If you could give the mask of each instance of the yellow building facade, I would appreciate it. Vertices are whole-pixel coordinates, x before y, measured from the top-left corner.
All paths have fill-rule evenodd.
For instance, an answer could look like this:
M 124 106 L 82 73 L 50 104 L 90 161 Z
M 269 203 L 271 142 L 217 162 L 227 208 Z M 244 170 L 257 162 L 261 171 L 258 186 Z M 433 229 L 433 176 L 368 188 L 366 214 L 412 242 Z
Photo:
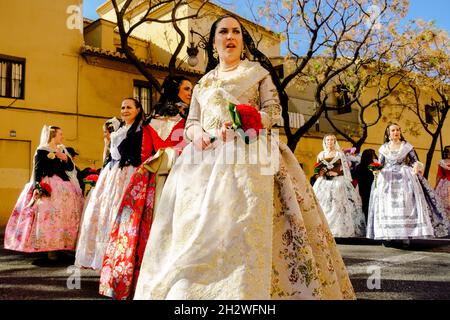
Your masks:
M 16 1 L 1 1 L 0 7 L 0 75 L 9 81 L 0 83 L 0 227 L 5 225 L 16 201 L 26 182 L 30 179 L 34 155 L 43 125 L 57 125 L 63 129 L 66 146 L 72 146 L 79 154 L 75 160 L 78 167 L 101 167 L 103 146 L 102 126 L 106 119 L 120 115 L 120 105 L 123 98 L 135 96 L 145 100 L 148 107 L 155 102 L 158 96 L 145 79 L 125 58 L 118 50 L 120 46 L 120 38 L 115 25 L 115 16 L 108 1 L 97 9 L 100 19 L 93 21 L 82 20 L 82 0 L 20 0 Z M 178 40 L 177 36 L 171 28 L 147 24 L 137 30 L 130 42 L 136 54 L 161 83 L 167 73 L 167 64 Z M 201 40 L 197 33 L 190 39 L 190 29 L 206 36 L 215 17 L 228 11 L 209 3 L 203 11 L 215 13 L 200 20 L 186 20 L 180 25 L 187 38 L 180 57 L 181 71 L 194 82 L 201 76 L 205 67 L 205 56 L 202 49 L 199 53 L 199 63 L 192 68 L 187 65 L 186 50 L 192 39 L 196 44 Z M 300 141 L 295 152 L 307 175 L 310 176 L 317 155 L 322 149 L 323 128 L 317 132 L 313 130 Z M 267 56 L 276 60 L 280 55 L 281 40 L 278 35 L 247 20 L 242 21 L 255 38 L 262 37 L 260 48 Z M 306 112 L 304 107 L 312 100 L 309 91 L 300 92 L 290 89 L 293 115 Z M 381 144 L 385 123 L 381 123 L 369 129 L 369 137 L 363 149 L 371 147 L 377 150 Z M 424 133 L 417 137 L 406 137 L 416 148 L 423 162 L 430 142 L 429 137 Z M 450 144 L 450 129 L 448 119 L 443 132 L 444 144 Z M 170 13 L 170 6 L 153 14 L 167 18 Z M 436 167 L 433 163 L 430 175 L 430 182 L 434 183 Z M 196 6 L 183 9 L 180 14 L 192 14 Z M 414 114 L 405 114 L 405 121 L 415 118 Z M 138 19 L 141 11 L 137 8 L 133 19 Z M 434 163 L 441 159 L 437 148 Z M 348 147 L 349 143 L 340 140 L 342 147 Z
M 30 179 L 32 170 L 34 153 L 39 143 L 41 129 L 45 125 L 56 125 L 62 128 L 65 138 L 65 145 L 73 147 L 80 154 L 74 159 L 79 168 L 102 166 L 103 135 L 102 126 L 106 119 L 120 115 L 120 104 L 124 98 L 133 96 L 142 84 L 147 91 L 147 81 L 123 56 L 111 51 L 118 38 L 112 23 L 107 21 L 88 22 L 83 23 L 82 10 L 82 1 L 74 0 L 43 1 L 23 0 L 19 1 L 1 1 L 0 7 L 0 62 L 7 82 L 4 89 L 0 84 L 0 179 L 0 227 L 6 224 L 15 203 L 26 182 Z M 149 69 L 161 83 L 167 74 L 167 69 L 159 65 L 148 64 Z M 15 80 L 11 73 L 17 66 L 21 67 L 18 76 L 18 89 L 12 84 Z M 199 73 L 187 71 L 186 75 L 195 81 L 199 77 Z M 140 40 L 133 43 L 136 47 L 144 46 Z

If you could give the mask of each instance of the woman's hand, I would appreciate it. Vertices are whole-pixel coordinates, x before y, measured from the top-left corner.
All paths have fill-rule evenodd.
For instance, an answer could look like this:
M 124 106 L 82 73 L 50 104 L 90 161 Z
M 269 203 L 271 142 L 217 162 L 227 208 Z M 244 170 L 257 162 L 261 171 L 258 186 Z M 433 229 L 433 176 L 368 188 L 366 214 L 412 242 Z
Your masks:
M 67 161 L 68 158 L 67 155 L 61 152 L 57 151 L 58 152 L 55 152 L 56 157 L 63 161 Z
M 40 198 L 40 196 L 41 196 L 39 191 L 38 191 L 36 188 L 33 192 L 32 198 L 36 200 Z
M 225 121 L 219 131 L 219 137 L 220 137 L 222 141 L 226 142 L 227 141 L 233 140 L 235 136 L 235 132 L 232 129 L 232 122 L 230 121 Z
M 319 174 L 317 174 L 321 177 L 324 176 L 327 170 L 325 169 L 327 168 L 322 168 L 319 172 Z
M 194 138 L 193 143 L 195 147 L 199 150 L 204 150 L 211 146 L 214 140 L 208 133 L 204 132 L 198 137 Z
M 413 168 L 413 173 L 417 175 L 423 175 L 424 167 L 424 165 L 420 162 L 418 161 L 414 163 Z

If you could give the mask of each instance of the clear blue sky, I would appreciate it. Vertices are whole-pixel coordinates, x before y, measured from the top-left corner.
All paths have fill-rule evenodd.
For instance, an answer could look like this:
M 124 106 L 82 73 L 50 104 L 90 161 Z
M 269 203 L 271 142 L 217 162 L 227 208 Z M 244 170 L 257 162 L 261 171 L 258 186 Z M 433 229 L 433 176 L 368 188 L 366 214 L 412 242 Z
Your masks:
M 450 34 L 450 0 L 410 0 L 410 8 L 406 19 L 411 20 L 421 18 L 426 21 L 433 20 L 435 21 L 437 27 L 447 30 Z M 95 9 L 106 1 L 104 0 L 84 0 L 83 9 L 84 16 L 91 19 L 97 19 L 98 17 Z M 228 0 L 225 2 L 239 4 L 243 0 Z M 239 14 L 246 17 L 245 13 L 237 12 Z

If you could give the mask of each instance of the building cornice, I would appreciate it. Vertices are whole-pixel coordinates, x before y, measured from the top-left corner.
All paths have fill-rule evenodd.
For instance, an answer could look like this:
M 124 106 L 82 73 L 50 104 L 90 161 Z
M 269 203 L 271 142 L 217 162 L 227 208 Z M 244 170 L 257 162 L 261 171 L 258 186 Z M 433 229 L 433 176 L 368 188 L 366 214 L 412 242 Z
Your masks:
M 129 62 L 124 53 L 107 50 L 87 45 L 81 46 L 80 54 L 85 57 L 88 64 L 117 69 L 119 67 L 117 64 L 113 65 L 109 64 L 107 60 L 115 62 L 119 62 L 128 65 L 120 67 L 122 71 L 135 73 L 140 74 L 140 72 Z M 148 68 L 152 70 L 160 71 L 164 72 L 168 72 L 169 70 L 168 66 L 158 63 L 150 63 L 140 58 L 141 63 L 142 63 Z M 191 69 L 183 68 L 176 68 L 179 72 L 192 77 L 198 77 L 203 75 L 203 73 Z M 102 59 L 91 59 L 94 57 Z

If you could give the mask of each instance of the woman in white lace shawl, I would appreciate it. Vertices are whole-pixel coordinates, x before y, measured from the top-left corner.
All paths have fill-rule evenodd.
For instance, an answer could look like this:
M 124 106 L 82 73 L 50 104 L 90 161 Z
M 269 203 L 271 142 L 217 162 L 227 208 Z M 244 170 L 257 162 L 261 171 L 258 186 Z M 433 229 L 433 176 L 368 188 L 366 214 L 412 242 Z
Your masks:
M 419 160 L 413 146 L 404 139 L 399 125 L 395 123 L 389 123 L 385 131 L 384 143 L 379 150 L 379 160 L 384 167 L 376 177 L 376 181 L 373 185 L 369 205 L 367 238 L 390 240 L 404 240 L 407 246 L 410 239 L 441 237 L 448 235 L 448 223 L 442 204 L 427 181 L 422 175 L 423 165 Z
M 323 149 L 318 156 L 317 161 L 322 163 L 323 167 L 315 183 L 313 188 L 326 217 L 329 225 L 334 237 L 363 237 L 365 234 L 365 220 L 362 208 L 361 198 L 352 184 L 352 180 L 348 163 L 344 154 L 339 145 L 335 136 L 331 134 L 326 134 L 323 140 Z
M 354 299 L 355 295 L 346 270 L 313 191 L 295 157 L 286 145 L 267 132 L 280 116 L 279 98 L 270 73 L 264 66 L 264 57 L 256 48 L 250 36 L 237 18 L 227 15 L 220 18 L 211 26 L 207 72 L 194 89 L 184 135 L 191 141 L 173 167 L 164 186 L 144 256 L 134 299 Z M 247 111 L 254 107 L 253 116 L 267 129 L 249 145 L 231 128 L 229 102 L 247 105 Z

